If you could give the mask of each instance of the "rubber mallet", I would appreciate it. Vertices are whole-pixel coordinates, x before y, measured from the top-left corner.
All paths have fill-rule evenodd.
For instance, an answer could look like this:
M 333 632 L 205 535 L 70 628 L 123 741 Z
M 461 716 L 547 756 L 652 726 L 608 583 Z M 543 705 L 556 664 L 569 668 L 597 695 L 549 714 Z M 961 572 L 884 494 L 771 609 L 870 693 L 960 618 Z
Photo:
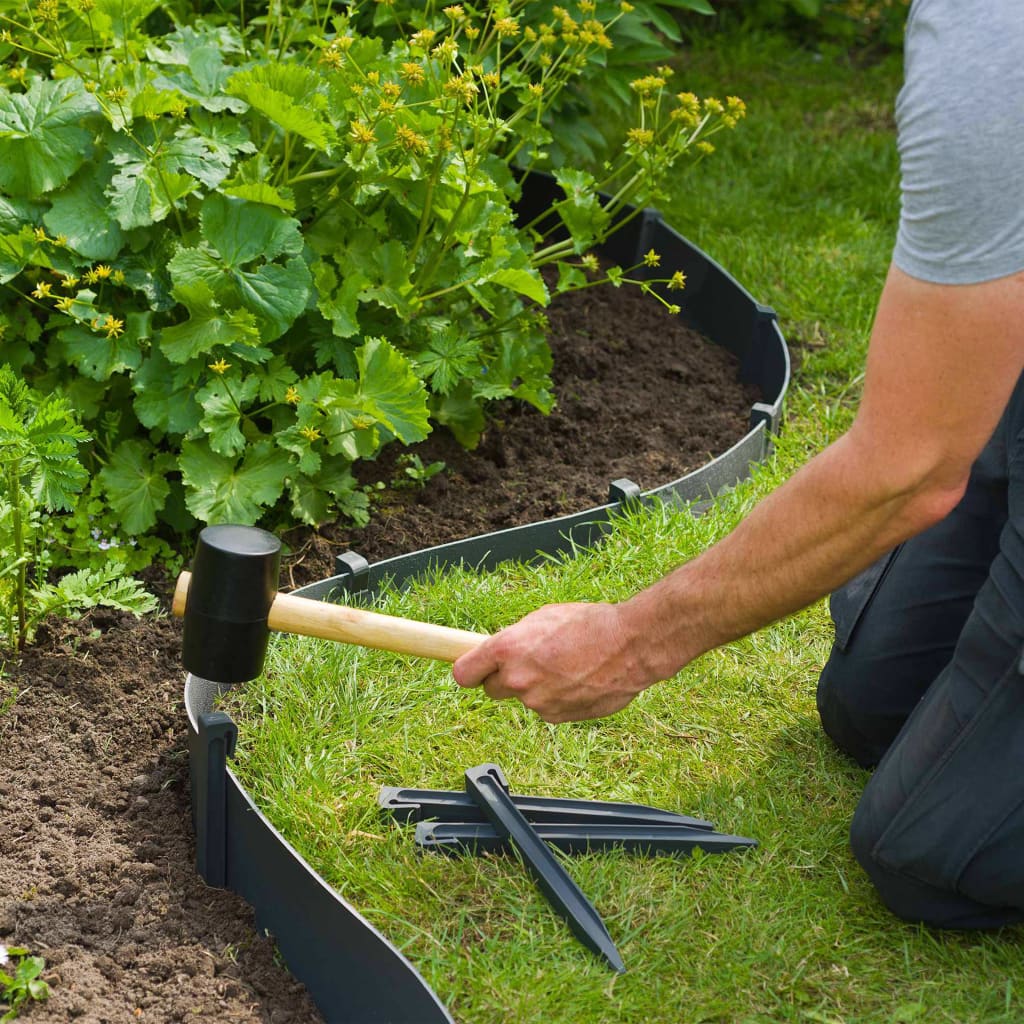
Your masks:
M 183 664 L 193 675 L 216 682 L 237 683 L 257 678 L 263 668 L 270 630 L 328 639 L 394 652 L 452 662 L 487 638 L 484 634 L 411 620 L 338 604 L 279 593 L 277 589 L 282 544 L 273 534 L 253 526 L 219 525 L 202 529 L 190 572 L 180 574 L 173 600 L 173 613 L 183 619 Z

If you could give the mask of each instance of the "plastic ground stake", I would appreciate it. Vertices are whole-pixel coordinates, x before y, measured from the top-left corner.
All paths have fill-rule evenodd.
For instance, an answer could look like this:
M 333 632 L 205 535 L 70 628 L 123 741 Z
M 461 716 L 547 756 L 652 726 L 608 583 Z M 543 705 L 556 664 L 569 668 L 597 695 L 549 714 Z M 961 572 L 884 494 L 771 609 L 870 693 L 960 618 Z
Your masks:
M 712 831 L 713 823 L 658 808 L 632 803 L 508 794 L 526 819 L 532 823 L 671 825 Z M 480 808 L 466 792 L 420 789 L 385 786 L 380 789 L 378 802 L 383 811 L 399 821 L 416 822 L 432 819 L 445 822 L 476 823 L 486 820 Z
M 698 848 L 708 853 L 720 853 L 757 846 L 756 840 L 686 826 L 658 825 L 534 823 L 532 828 L 543 842 L 565 854 L 578 855 L 613 850 L 643 855 L 688 855 Z M 510 848 L 507 840 L 491 824 L 421 821 L 416 825 L 415 842 L 420 848 L 454 855 L 507 852 Z
M 604 958 L 613 969 L 622 974 L 625 970 L 624 963 L 599 914 L 562 865 L 519 810 L 509 795 L 507 782 L 498 765 L 485 764 L 466 770 L 465 777 L 467 791 L 477 803 L 497 833 L 514 845 L 551 904 L 565 919 L 576 936 L 585 946 Z

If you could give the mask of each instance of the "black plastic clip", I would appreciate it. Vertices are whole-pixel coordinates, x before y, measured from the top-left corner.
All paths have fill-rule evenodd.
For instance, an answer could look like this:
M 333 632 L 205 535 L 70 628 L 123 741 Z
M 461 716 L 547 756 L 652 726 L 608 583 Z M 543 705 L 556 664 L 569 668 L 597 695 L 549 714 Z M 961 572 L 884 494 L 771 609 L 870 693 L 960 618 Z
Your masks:
M 335 574 L 344 578 L 341 582 L 347 594 L 353 594 L 365 591 L 369 589 L 370 564 L 365 557 L 355 551 L 345 551 L 335 556 Z
M 634 507 L 642 502 L 642 492 L 640 486 L 627 478 L 620 478 L 611 482 L 609 486 L 608 499 L 610 504 L 620 504 L 626 507 Z
M 565 919 L 573 932 L 583 944 L 606 960 L 613 969 L 621 973 L 625 971 L 624 963 L 599 914 L 517 807 L 509 794 L 509 786 L 500 768 L 493 764 L 485 764 L 467 770 L 465 774 L 466 789 L 498 834 L 511 841 L 552 905 Z

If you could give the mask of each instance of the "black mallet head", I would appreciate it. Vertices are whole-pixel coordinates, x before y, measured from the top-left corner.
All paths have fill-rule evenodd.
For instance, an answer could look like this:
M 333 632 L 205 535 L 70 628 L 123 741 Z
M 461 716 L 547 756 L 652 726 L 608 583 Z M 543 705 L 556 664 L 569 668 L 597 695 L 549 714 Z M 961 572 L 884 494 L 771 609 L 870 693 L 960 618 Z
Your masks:
M 276 595 L 280 566 L 281 544 L 277 537 L 257 527 L 231 525 L 205 527 L 199 535 L 184 607 L 183 662 L 186 670 L 199 677 L 221 683 L 240 683 L 257 677 L 262 672 L 269 636 L 268 616 Z

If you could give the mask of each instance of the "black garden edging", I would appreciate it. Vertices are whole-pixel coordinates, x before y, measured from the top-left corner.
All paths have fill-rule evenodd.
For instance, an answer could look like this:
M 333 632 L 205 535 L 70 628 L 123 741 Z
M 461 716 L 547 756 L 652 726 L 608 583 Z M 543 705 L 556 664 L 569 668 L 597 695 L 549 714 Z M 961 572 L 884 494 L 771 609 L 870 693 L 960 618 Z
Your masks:
M 237 739 L 237 728 L 228 715 L 213 708 L 225 686 L 189 675 L 184 688 L 188 719 L 197 870 L 208 884 L 237 891 L 255 910 L 257 926 L 272 933 L 282 955 L 329 1022 L 428 1024 L 452 1022 L 448 1011 L 405 956 L 330 887 L 312 869 L 257 808 L 228 765 Z M 299 589 L 296 594 L 312 599 L 371 600 L 383 584 L 400 587 L 427 570 L 466 564 L 488 569 L 508 559 L 528 560 L 595 544 L 608 531 L 612 518 L 627 502 L 665 500 L 692 502 L 707 498 L 748 475 L 750 465 L 764 460 L 770 449 L 770 435 L 778 430 L 790 375 L 789 354 L 773 310 L 756 302 L 726 271 L 669 226 L 656 210 L 647 209 L 616 234 L 602 252 L 610 261 L 632 265 L 652 248 L 662 255 L 661 273 L 683 270 L 687 278 L 684 320 L 711 341 L 725 347 L 738 357 L 740 381 L 758 386 L 764 399 L 751 407 L 749 433 L 726 452 L 687 476 L 645 493 L 629 480 L 611 482 L 608 504 L 579 513 L 469 538 L 371 564 L 353 551 L 337 556 L 337 576 Z M 541 178 L 531 182 L 520 208 L 526 218 L 548 207 L 559 191 L 552 180 Z

